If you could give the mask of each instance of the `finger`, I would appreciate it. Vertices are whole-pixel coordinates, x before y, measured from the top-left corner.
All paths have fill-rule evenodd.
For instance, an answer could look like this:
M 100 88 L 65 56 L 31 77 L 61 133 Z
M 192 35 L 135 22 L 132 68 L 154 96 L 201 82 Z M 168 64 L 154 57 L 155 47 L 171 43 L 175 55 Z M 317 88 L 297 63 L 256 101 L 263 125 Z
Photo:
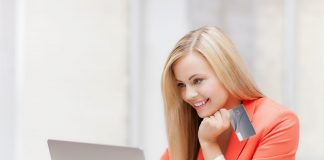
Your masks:
M 209 122 L 213 121 L 213 117 L 211 115 L 210 117 L 207 117 L 203 118 L 203 119 L 201 123 L 211 123 Z
M 220 112 L 218 110 L 214 115 L 215 118 L 218 125 L 219 126 L 221 126 L 223 124 L 223 120 Z
M 208 122 L 209 117 L 204 117 L 206 118 L 202 118 L 204 119 L 200 122 L 202 123 L 206 123 L 207 120 Z
M 223 120 L 229 121 L 230 119 L 230 112 L 228 110 L 221 108 L 223 109 L 219 109 L 221 110 L 219 111 L 221 115 Z

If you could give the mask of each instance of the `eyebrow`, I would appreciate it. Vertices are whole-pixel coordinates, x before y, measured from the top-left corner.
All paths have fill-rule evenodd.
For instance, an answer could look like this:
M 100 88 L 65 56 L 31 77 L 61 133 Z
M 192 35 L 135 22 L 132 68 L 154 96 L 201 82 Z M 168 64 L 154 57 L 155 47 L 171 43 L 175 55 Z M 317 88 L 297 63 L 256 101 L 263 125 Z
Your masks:
M 194 75 L 190 76 L 188 80 L 190 81 L 190 80 L 196 76 L 201 75 L 203 74 L 201 74 L 195 73 L 197 74 L 192 74 Z M 180 80 L 176 79 L 176 81 L 181 82 Z
M 194 75 L 190 76 L 188 80 L 190 81 L 191 79 L 200 74 L 192 74 Z

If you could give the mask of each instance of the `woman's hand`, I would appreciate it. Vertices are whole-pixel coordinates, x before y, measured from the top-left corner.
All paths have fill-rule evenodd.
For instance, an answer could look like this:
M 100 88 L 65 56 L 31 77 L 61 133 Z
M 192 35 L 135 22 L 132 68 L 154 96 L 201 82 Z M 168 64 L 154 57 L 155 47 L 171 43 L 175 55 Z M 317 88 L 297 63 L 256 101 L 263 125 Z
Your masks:
M 198 134 L 198 136 L 202 151 L 205 159 L 207 160 L 216 159 L 214 158 L 221 156 L 222 158 L 223 154 L 221 148 L 217 141 L 218 137 L 225 131 L 230 127 L 230 114 L 228 110 L 224 109 L 221 109 L 218 111 L 213 115 L 209 117 L 204 118 L 199 127 Z
M 202 121 L 199 127 L 198 133 L 198 137 L 201 145 L 203 143 L 209 144 L 212 143 L 217 143 L 217 138 L 226 130 L 230 127 L 230 114 L 228 110 L 224 109 L 221 109 L 218 111 L 213 115 L 209 117 L 205 117 Z

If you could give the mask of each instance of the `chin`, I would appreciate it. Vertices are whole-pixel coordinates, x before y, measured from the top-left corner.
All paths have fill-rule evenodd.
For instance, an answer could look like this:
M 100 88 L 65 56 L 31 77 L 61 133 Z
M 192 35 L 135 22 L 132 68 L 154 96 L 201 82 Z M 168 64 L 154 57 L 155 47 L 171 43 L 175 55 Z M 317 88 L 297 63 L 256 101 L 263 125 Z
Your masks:
M 200 118 L 205 118 L 210 116 L 214 114 L 211 113 L 209 114 L 207 113 L 197 113 Z
M 218 110 L 216 111 L 212 111 L 208 110 L 210 111 L 207 111 L 203 112 L 205 111 L 199 112 L 197 112 L 198 116 L 201 118 L 209 117 L 215 114 Z

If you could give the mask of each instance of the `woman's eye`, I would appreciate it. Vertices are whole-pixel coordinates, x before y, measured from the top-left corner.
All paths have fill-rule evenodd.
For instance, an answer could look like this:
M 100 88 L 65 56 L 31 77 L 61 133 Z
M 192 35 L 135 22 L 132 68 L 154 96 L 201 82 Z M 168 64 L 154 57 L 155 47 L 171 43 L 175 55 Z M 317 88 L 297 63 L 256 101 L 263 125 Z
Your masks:
M 195 84 L 199 84 L 204 80 L 202 79 L 196 79 L 192 82 Z
M 181 88 L 185 87 L 185 84 L 183 83 L 179 83 L 176 85 L 180 88 Z

